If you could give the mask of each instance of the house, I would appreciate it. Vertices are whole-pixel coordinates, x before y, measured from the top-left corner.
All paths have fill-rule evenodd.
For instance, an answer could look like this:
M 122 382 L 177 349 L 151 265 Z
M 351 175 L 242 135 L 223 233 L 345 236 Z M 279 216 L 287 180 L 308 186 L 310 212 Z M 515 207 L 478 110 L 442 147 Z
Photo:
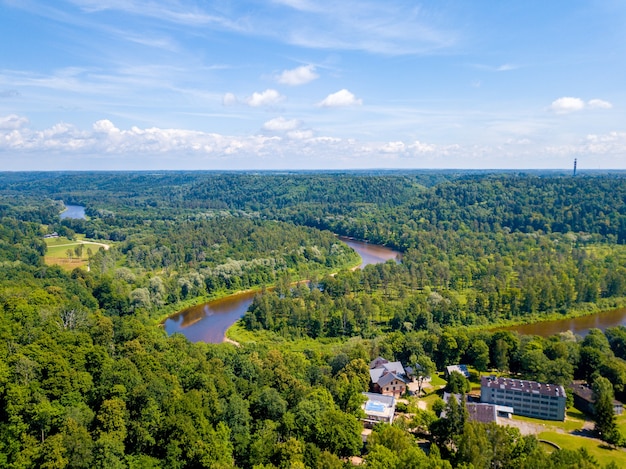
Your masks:
M 491 376 L 482 376 L 481 381 L 481 394 L 480 399 L 481 403 L 495 404 L 514 408 L 514 414 L 542 419 L 563 421 L 565 417 L 566 395 L 563 386 L 552 384 L 516 379 Z
M 515 410 L 511 407 L 485 403 L 473 402 L 469 400 L 467 395 L 455 394 L 444 392 L 443 396 L 443 400 L 447 403 L 452 395 L 454 395 L 457 402 L 464 400 L 469 420 L 482 423 L 488 423 L 493 422 L 498 423 L 498 418 L 511 418 Z M 445 409 L 440 416 L 445 419 Z
M 470 378 L 470 374 L 467 365 L 463 364 L 458 364 L 456 365 L 451 365 L 446 367 L 445 370 L 446 378 L 450 376 L 452 372 L 457 372 L 461 374 L 466 378 L 468 379 Z
M 486 423 L 494 422 L 498 423 L 498 419 L 506 418 L 507 419 L 511 419 L 514 412 L 513 408 L 509 406 L 504 406 L 492 404 L 468 402 L 466 406 L 470 420 L 475 422 Z
M 594 404 L 595 400 L 593 396 L 593 391 L 584 381 L 574 381 L 571 386 L 574 399 L 574 406 L 578 409 L 592 416 L 594 415 Z M 621 402 L 614 399 L 613 402 L 614 415 L 621 415 L 623 412 L 623 405 Z
M 363 420 L 366 426 L 372 426 L 378 422 L 382 422 L 391 424 L 394 418 L 396 401 L 393 396 L 387 396 L 376 393 L 368 393 L 364 392 L 363 394 L 368 400 L 361 406 L 366 416 Z
M 390 362 L 382 357 L 378 357 L 370 363 L 370 369 L 371 387 L 374 392 L 390 396 L 399 396 L 405 393 L 407 389 L 407 385 L 410 381 L 403 366 L 400 362 Z

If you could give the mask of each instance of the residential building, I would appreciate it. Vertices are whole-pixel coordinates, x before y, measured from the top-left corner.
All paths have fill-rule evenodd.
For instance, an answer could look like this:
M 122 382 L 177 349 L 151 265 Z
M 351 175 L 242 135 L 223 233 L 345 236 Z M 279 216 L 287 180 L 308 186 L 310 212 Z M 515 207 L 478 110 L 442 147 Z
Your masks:
M 398 397 L 405 393 L 407 389 L 407 385 L 410 381 L 401 363 L 399 362 L 390 362 L 382 357 L 378 357 L 370 363 L 370 370 L 371 386 L 373 391 L 385 395 L 394 396 Z
M 455 365 L 446 366 L 445 370 L 446 376 L 446 377 L 450 377 L 451 373 L 455 371 L 463 375 L 464 377 L 469 379 L 470 375 L 467 365 L 463 364 L 457 364 Z
M 457 402 L 464 401 L 466 410 L 467 410 L 470 421 L 474 421 L 482 423 L 498 422 L 498 418 L 511 418 L 514 411 L 513 407 L 484 403 L 480 403 L 471 401 L 466 394 L 452 394 L 444 391 L 443 399 L 447 404 L 451 396 L 454 395 Z M 440 416 L 445 419 L 445 409 Z
M 594 406 L 595 400 L 593 396 L 593 390 L 584 382 L 580 381 L 576 381 L 572 383 L 571 387 L 574 399 L 574 406 L 578 409 L 592 416 L 594 415 Z M 621 402 L 614 399 L 613 402 L 613 407 L 615 415 L 621 415 L 623 412 L 623 405 Z
M 566 394 L 563 386 L 524 380 L 491 376 L 482 376 L 481 381 L 481 393 L 480 402 L 512 407 L 515 414 L 530 417 L 549 420 L 565 420 Z
M 396 401 L 393 396 L 387 396 L 376 393 L 368 393 L 364 392 L 363 395 L 368 399 L 362 406 L 366 416 L 363 420 L 366 426 L 372 426 L 378 422 L 382 422 L 391 424 L 394 418 Z

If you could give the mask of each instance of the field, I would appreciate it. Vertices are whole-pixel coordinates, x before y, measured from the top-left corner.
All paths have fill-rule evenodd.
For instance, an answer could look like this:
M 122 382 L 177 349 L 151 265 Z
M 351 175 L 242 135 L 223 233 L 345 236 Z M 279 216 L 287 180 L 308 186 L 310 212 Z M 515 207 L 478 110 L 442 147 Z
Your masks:
M 84 238 L 84 236 L 78 235 L 76 240 L 71 240 L 65 237 L 49 238 L 45 239 L 47 250 L 44 260 L 47 265 L 58 265 L 67 270 L 72 270 L 77 267 L 87 267 L 89 255 L 101 248 L 109 249 L 109 245 Z
M 599 440 L 563 433 L 559 433 L 552 431 L 545 431 L 536 436 L 539 438 L 557 444 L 559 447 L 574 450 L 584 447 L 591 455 L 597 459 L 600 465 L 604 466 L 612 461 L 616 463 L 618 467 L 626 467 L 626 451 L 623 449 L 613 449 L 609 447 L 604 443 Z

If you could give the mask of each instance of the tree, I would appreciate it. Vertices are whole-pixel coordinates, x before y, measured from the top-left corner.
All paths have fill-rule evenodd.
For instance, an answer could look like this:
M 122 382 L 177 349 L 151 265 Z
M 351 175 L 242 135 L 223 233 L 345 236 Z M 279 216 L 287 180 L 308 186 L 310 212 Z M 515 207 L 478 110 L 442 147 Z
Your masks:
M 418 383 L 418 396 L 421 394 L 424 381 L 432 375 L 436 370 L 436 365 L 428 355 L 422 354 L 418 359 L 415 367 L 417 375 Z
M 603 377 L 597 377 L 593 383 L 594 405 L 594 415 L 595 423 L 594 430 L 602 440 L 614 445 L 618 444 L 621 438 L 616 422 L 613 405 L 614 393 L 612 385 L 610 381 Z
M 489 363 L 489 348 L 483 339 L 479 339 L 472 342 L 470 346 L 469 355 L 472 362 L 475 368 L 480 372 L 486 371 Z
M 464 394 L 470 390 L 470 386 L 469 382 L 462 373 L 457 371 L 453 371 L 449 376 L 447 385 L 445 390 L 454 394 Z
M 490 467 L 493 455 L 493 451 L 487 436 L 484 424 L 472 422 L 467 422 L 462 433 L 459 438 L 458 445 L 458 449 L 456 457 L 457 461 L 467 463 L 476 469 L 486 469 Z

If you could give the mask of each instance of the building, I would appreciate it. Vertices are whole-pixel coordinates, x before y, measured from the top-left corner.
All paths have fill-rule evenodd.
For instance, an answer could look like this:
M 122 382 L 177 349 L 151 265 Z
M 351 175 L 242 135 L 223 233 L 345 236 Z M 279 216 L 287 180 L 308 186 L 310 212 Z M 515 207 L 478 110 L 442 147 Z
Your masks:
M 581 381 L 576 381 L 572 383 L 571 387 L 574 399 L 574 406 L 578 409 L 592 416 L 594 415 L 594 406 L 595 400 L 593 396 L 593 390 L 585 383 Z M 613 402 L 614 415 L 621 415 L 623 412 L 623 405 L 621 402 L 614 399 Z
M 563 386 L 516 379 L 488 376 L 482 376 L 481 381 L 481 403 L 486 403 L 512 407 L 515 414 L 530 417 L 549 420 L 565 420 L 566 394 Z
M 468 379 L 470 378 L 470 374 L 467 365 L 463 364 L 459 364 L 455 365 L 446 366 L 445 370 L 446 376 L 446 378 L 450 376 L 452 372 L 457 372 L 461 374 L 466 378 Z
M 372 426 L 379 422 L 391 424 L 394 418 L 396 401 L 393 396 L 387 396 L 376 393 L 361 393 L 368 399 L 362 406 L 362 408 L 365 413 L 366 417 L 362 419 L 366 426 Z
M 378 357 L 370 363 L 370 370 L 371 386 L 373 391 L 380 394 L 399 397 L 407 391 L 407 385 L 410 381 L 401 363 L 399 362 L 390 362 L 382 357 Z
M 469 420 L 482 423 L 488 423 L 493 422 L 498 423 L 498 418 L 511 418 L 514 411 L 513 407 L 499 405 L 475 402 L 470 401 L 467 395 L 455 394 L 444 392 L 443 397 L 444 402 L 448 403 L 451 396 L 454 395 L 457 402 L 464 401 L 465 403 L 465 407 L 468 413 Z M 445 419 L 445 409 L 440 416 Z

